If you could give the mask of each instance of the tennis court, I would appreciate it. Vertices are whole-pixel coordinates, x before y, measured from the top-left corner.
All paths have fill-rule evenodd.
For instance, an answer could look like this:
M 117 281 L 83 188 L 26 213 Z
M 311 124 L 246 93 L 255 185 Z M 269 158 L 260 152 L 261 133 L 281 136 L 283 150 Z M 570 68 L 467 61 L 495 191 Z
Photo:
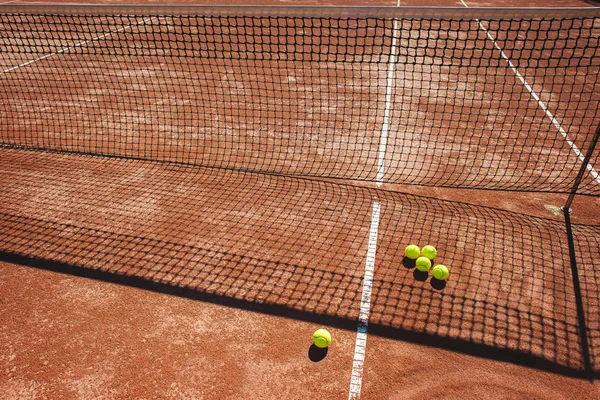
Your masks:
M 12 397 L 300 398 L 309 395 L 327 398 L 525 397 L 596 396 L 600 354 L 599 279 L 593 266 L 600 257 L 600 153 L 598 148 L 600 47 L 599 9 L 530 10 L 347 8 L 35 6 L 8 5 L 0 7 L 0 184 L 0 252 L 3 270 L 1 311 L 7 321 L 0 332 L 7 339 L 2 365 L 9 373 L 0 385 Z M 450 266 L 450 279 L 441 282 L 417 271 L 403 256 L 409 243 L 438 247 L 437 262 Z M 311 333 L 320 326 L 330 329 L 335 339 L 326 353 L 311 347 Z M 557 207 L 568 204 L 573 212 L 564 216 Z

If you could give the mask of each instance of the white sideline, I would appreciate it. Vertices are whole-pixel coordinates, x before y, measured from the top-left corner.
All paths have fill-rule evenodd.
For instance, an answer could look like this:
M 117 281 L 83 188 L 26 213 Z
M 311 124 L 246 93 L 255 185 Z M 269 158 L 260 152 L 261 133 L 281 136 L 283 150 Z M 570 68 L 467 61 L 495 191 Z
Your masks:
M 55 52 L 48 54 L 33 60 L 31 60 L 21 64 L 2 71 L 1 70 L 0 75 L 5 74 L 12 71 L 29 65 L 47 58 L 67 52 L 75 48 L 80 47 L 86 44 L 96 41 L 100 40 L 108 36 L 127 30 L 145 23 L 157 18 L 158 17 L 151 17 L 153 18 L 148 18 L 137 23 L 126 26 L 117 30 L 113 31 L 107 33 L 93 38 L 59 50 Z
M 584 163 L 585 157 L 574 143 L 570 140 L 566 131 L 562 127 L 543 101 L 539 97 L 520 73 L 489 32 L 478 19 L 477 21 L 480 28 L 486 33 L 487 37 L 491 40 L 495 47 L 500 53 L 502 57 L 508 64 L 518 78 L 536 102 L 564 138 L 567 143 L 580 160 L 580 161 Z M 600 184 L 600 175 L 589 162 L 586 167 L 594 179 Z M 461 0 L 461 2 L 465 7 L 469 8 L 465 1 Z
M 374 273 L 374 266 L 376 254 L 378 230 L 380 215 L 380 203 L 374 201 L 369 236 L 368 249 L 364 274 L 358 325 L 350 387 L 348 400 L 354 400 L 359 398 L 361 390 L 363 369 L 366 351 L 367 331 L 369 320 L 370 307 Z

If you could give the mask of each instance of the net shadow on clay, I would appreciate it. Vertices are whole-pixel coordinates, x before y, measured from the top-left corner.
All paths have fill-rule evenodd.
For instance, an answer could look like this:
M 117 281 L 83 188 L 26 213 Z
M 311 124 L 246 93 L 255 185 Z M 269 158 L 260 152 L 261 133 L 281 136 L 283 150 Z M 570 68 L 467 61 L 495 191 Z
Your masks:
M 354 330 L 358 316 L 372 202 L 381 203 L 381 217 L 369 331 L 375 334 L 417 342 L 579 377 L 584 369 L 564 222 L 474 205 L 326 181 L 149 162 L 4 149 L 0 164 L 4 170 L 0 215 L 0 246 L 2 260 L 261 312 L 322 323 Z M 415 280 L 412 269 L 402 265 L 404 245 L 415 242 L 436 244 L 439 261 L 452 267 L 449 282 L 441 291 L 429 280 Z M 579 251 L 578 262 L 582 269 L 582 292 L 586 310 L 593 373 L 598 374 L 597 299 L 596 280 L 592 267 L 596 252 Z M 598 226 L 572 226 L 579 247 L 598 249 Z M 31 202 L 31 193 L 43 194 Z

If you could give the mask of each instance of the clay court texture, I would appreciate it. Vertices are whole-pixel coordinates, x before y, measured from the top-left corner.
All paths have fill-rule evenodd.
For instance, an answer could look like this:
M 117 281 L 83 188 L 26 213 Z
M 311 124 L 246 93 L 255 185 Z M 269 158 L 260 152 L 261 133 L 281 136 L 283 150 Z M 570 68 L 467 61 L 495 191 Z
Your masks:
M 0 5 L 0 394 L 3 399 L 118 399 L 141 398 L 230 399 L 471 399 L 600 399 L 600 144 L 594 150 L 600 123 L 600 9 L 595 1 L 529 1 L 527 7 L 572 7 L 568 10 L 483 10 L 478 7 L 517 7 L 519 1 L 394 1 L 297 3 L 293 6 L 339 6 L 326 9 L 309 8 L 137 7 L 63 7 L 44 4 L 23 9 L 17 0 Z M 445 282 L 417 270 L 403 250 L 412 243 L 437 247 L 434 263 L 447 265 L 451 274 Z M 327 350 L 314 347 L 311 334 L 322 327 L 334 338 Z M 348 9 L 351 5 L 434 8 Z

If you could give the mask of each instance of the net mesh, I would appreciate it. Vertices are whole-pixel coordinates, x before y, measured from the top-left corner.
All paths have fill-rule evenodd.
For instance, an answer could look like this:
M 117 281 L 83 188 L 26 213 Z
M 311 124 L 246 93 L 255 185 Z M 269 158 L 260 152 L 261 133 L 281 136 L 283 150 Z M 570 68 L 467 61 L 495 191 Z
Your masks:
M 489 13 L 478 19 L 474 15 L 441 17 L 338 17 L 193 14 L 57 12 L 53 13 L 3 12 L 0 18 L 0 146 L 86 153 L 262 172 L 389 183 L 509 190 L 569 192 L 600 120 L 598 80 L 600 69 L 600 15 L 520 17 Z M 592 166 L 600 163 L 600 152 L 596 149 L 578 192 L 600 196 L 600 179 Z

